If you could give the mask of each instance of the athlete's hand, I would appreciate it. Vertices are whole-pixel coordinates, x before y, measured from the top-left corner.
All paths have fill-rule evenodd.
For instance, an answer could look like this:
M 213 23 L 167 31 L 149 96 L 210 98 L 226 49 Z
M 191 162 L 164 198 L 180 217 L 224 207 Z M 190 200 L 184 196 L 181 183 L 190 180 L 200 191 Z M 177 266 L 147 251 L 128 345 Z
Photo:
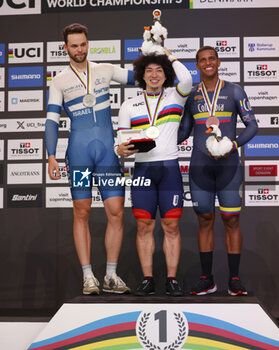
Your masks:
M 59 166 L 56 160 L 54 155 L 52 155 L 48 157 L 48 173 L 51 179 L 53 180 L 57 180 L 61 178 L 60 172 L 59 170 Z
M 171 51 L 165 47 L 163 47 L 163 48 L 165 52 L 166 56 L 168 56 L 172 55 Z
M 117 147 L 117 154 L 124 157 L 127 157 L 133 154 L 138 152 L 138 150 L 134 150 L 134 145 L 129 143 L 130 142 L 125 142 L 121 144 Z

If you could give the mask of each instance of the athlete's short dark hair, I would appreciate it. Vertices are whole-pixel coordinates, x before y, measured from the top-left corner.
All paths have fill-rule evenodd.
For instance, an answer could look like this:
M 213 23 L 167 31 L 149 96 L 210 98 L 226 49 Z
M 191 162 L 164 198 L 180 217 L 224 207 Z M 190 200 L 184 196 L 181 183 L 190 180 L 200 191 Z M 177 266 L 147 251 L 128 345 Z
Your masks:
M 197 51 L 196 56 L 196 62 L 198 62 L 198 58 L 199 54 L 203 51 L 210 50 L 214 51 L 217 59 L 219 58 L 216 49 L 210 46 L 204 46 L 202 47 Z
M 150 64 L 157 64 L 161 66 L 163 68 L 166 79 L 163 85 L 165 88 L 174 86 L 175 74 L 174 70 L 171 63 L 166 55 L 143 55 L 139 57 L 133 62 L 134 72 L 135 72 L 134 77 L 135 81 L 137 81 L 139 86 L 143 89 L 146 89 L 146 84 L 143 78 L 144 76 L 145 71 L 146 67 Z
M 84 33 L 87 39 L 88 32 L 88 28 L 85 26 L 81 24 L 77 23 L 72 23 L 72 24 L 65 26 L 62 31 L 63 36 L 64 40 L 64 41 L 67 45 L 68 37 L 69 34 L 80 33 Z

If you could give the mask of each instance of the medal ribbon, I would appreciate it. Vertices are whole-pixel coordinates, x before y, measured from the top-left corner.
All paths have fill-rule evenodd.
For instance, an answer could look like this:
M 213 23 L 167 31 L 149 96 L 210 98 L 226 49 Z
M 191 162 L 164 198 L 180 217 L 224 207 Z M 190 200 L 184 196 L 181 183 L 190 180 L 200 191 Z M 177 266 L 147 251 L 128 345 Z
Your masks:
M 221 88 L 222 84 L 222 82 L 219 78 L 215 87 L 214 93 L 213 95 L 212 104 L 211 104 L 206 88 L 204 83 L 202 81 L 201 86 L 202 94 L 204 99 L 209 113 L 209 117 L 211 117 L 215 115 L 216 107 L 217 107 L 217 103 Z
M 163 93 L 163 91 L 161 92 L 159 97 L 157 103 L 154 113 L 154 115 L 152 116 L 150 108 L 148 101 L 148 97 L 147 96 L 146 91 L 144 91 L 144 97 L 148 113 L 149 121 L 149 123 L 151 126 L 156 125 L 157 117 L 157 116 L 159 105 L 162 99 Z
M 77 77 L 80 81 L 84 87 L 88 95 L 89 94 L 90 94 L 91 89 L 90 86 L 90 70 L 89 63 L 87 60 L 87 83 L 83 80 L 82 76 L 83 75 L 79 73 L 74 66 L 70 64 L 70 67 L 73 72 Z

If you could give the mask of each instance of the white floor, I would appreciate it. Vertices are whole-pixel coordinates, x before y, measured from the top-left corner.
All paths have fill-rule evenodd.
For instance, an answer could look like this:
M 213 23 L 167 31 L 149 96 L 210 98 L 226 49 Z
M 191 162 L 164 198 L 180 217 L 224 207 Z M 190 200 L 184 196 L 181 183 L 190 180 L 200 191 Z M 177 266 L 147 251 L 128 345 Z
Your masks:
M 27 350 L 30 345 L 31 345 L 33 341 L 44 328 L 47 324 L 47 322 L 0 322 L 0 350 Z

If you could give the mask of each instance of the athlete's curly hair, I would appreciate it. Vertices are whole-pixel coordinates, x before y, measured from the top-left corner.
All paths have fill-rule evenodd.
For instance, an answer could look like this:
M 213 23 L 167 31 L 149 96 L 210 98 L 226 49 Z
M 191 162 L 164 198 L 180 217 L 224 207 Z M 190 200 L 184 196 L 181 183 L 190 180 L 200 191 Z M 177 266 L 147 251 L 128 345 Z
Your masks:
M 88 28 L 85 26 L 81 24 L 77 23 L 72 23 L 72 24 L 65 26 L 62 31 L 63 36 L 65 44 L 67 44 L 68 39 L 68 35 L 71 34 L 80 33 L 84 33 L 87 39 L 88 32 Z
M 160 65 L 163 69 L 166 77 L 166 79 L 163 85 L 165 88 L 174 86 L 175 74 L 171 63 L 166 55 L 144 55 L 139 57 L 133 62 L 134 72 L 134 78 L 138 83 L 139 87 L 146 89 L 146 84 L 143 78 L 144 76 L 145 71 L 146 67 L 150 64 L 156 64 Z

